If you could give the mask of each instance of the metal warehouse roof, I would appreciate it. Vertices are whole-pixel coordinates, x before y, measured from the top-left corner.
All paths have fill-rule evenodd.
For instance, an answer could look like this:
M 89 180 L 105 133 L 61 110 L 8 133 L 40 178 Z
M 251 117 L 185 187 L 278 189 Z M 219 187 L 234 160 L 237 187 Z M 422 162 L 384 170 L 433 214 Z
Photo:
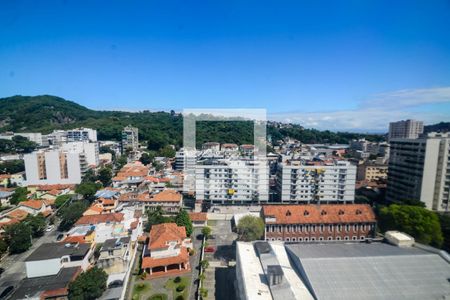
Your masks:
M 343 243 L 339 244 L 304 244 L 286 245 L 294 262 L 304 275 L 304 279 L 318 300 L 327 299 L 442 299 L 450 296 L 450 264 L 438 254 L 413 247 L 409 248 L 401 248 L 383 243 L 366 244 L 362 243 Z

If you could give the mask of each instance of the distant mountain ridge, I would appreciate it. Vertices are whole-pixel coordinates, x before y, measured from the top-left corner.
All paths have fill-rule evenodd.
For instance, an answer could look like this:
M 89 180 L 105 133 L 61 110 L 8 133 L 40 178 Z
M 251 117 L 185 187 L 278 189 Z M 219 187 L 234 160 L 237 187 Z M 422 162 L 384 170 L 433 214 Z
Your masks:
M 10 131 L 21 132 L 39 132 L 48 133 L 56 129 L 68 129 L 81 126 L 95 128 L 98 132 L 99 139 L 103 140 L 110 139 L 116 140 L 120 139 L 122 127 L 130 124 L 139 128 L 140 139 L 145 140 L 156 141 L 156 145 L 167 144 L 182 145 L 182 116 L 173 112 L 150 112 L 98 111 L 89 109 L 76 103 L 59 97 L 47 95 L 39 96 L 14 96 L 0 99 L 0 132 Z M 383 135 L 341 132 L 321 131 L 313 129 L 306 129 L 299 125 L 293 124 L 285 124 L 278 122 L 269 122 L 267 132 L 271 139 L 275 141 L 289 136 L 305 143 L 346 143 L 351 139 L 364 137 L 370 140 L 383 140 Z M 224 122 L 220 124 L 214 124 L 222 122 L 199 122 L 197 126 L 197 142 L 209 141 L 243 143 L 251 143 L 253 136 L 253 127 L 251 122 Z M 426 126 L 427 132 L 431 127 L 443 130 L 449 130 L 450 122 Z

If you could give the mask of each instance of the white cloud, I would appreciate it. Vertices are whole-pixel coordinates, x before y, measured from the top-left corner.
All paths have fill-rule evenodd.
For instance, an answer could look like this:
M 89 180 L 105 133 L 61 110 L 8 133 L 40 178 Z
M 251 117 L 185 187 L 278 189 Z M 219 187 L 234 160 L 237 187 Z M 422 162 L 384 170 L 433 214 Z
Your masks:
M 448 121 L 450 118 L 450 113 L 445 111 L 424 111 L 420 112 L 420 108 L 425 105 L 444 103 L 450 103 L 450 87 L 445 87 L 441 88 L 417 89 L 400 90 L 376 95 L 368 99 L 361 102 L 357 109 L 352 110 L 322 111 L 309 113 L 301 112 L 291 112 L 270 114 L 269 119 L 286 122 L 298 123 L 307 128 L 327 129 L 331 130 L 368 131 L 386 131 L 389 122 L 405 119 L 415 119 L 422 120 L 427 124 L 442 121 Z

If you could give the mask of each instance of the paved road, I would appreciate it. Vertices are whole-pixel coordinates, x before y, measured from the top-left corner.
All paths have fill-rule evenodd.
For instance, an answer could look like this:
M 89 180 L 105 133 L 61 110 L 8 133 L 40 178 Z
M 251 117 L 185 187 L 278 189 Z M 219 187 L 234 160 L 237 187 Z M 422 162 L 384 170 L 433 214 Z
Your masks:
M 1 275 L 0 280 L 0 286 L 7 286 L 12 285 L 17 287 L 22 280 L 26 277 L 25 264 L 25 259 L 37 248 L 44 243 L 55 242 L 56 238 L 59 233 L 54 229 L 50 232 L 45 232 L 44 236 L 37 239 L 33 239 L 31 248 L 25 252 L 18 254 L 13 255 L 9 255 L 3 259 L 0 263 L 0 267 L 4 268 L 5 272 Z
M 191 257 L 190 258 L 190 263 L 192 271 L 192 275 L 189 299 L 194 300 L 196 299 L 196 293 L 198 285 L 197 281 L 199 274 L 198 266 L 199 264 L 202 240 L 197 239 L 197 235 L 201 235 L 201 228 L 194 228 L 192 236 L 193 246 L 195 250 L 195 255 Z

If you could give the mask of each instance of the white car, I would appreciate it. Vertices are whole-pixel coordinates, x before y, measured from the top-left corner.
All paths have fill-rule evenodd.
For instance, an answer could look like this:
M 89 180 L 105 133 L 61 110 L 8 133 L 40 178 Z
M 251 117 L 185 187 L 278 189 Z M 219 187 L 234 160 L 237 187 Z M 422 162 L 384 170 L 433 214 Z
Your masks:
M 53 230 L 54 229 L 54 225 L 50 225 L 46 228 L 46 232 L 49 232 Z

